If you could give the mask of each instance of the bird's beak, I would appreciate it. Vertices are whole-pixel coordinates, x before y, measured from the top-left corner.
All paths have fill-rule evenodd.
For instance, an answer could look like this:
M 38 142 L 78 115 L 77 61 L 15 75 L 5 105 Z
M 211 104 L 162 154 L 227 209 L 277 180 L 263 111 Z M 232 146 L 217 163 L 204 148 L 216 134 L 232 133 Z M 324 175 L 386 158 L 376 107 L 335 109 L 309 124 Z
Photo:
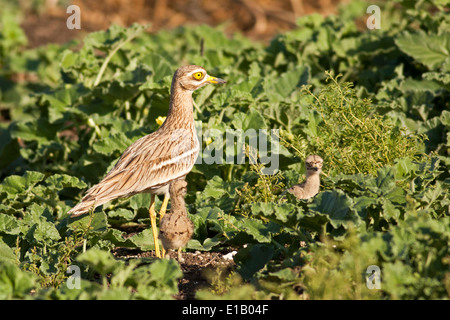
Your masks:
M 216 77 L 210 76 L 208 74 L 207 80 L 206 78 L 205 82 L 217 84 L 219 83 L 220 84 L 226 83 L 226 81 L 222 79 Z

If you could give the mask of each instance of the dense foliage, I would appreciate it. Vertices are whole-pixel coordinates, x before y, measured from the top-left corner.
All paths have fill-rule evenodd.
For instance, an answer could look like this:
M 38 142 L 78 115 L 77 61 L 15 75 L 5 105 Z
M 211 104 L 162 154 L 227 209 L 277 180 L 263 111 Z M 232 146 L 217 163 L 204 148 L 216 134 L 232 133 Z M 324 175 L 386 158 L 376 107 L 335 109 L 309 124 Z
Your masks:
M 243 164 L 198 164 L 188 176 L 188 208 L 196 231 L 186 250 L 208 251 L 229 248 L 236 249 L 236 269 L 229 273 L 219 270 L 211 276 L 212 289 L 197 292 L 198 299 L 254 298 L 291 299 L 442 299 L 450 296 L 450 189 L 450 18 L 447 0 L 412 1 L 398 0 L 391 4 L 380 3 L 383 21 L 379 30 L 358 29 L 355 19 L 363 17 L 368 3 L 355 1 L 341 9 L 339 16 L 310 15 L 299 19 L 297 28 L 276 37 L 266 46 L 237 34 L 227 38 L 219 28 L 185 27 L 153 34 L 145 32 L 148 26 L 112 27 L 106 31 L 88 34 L 82 42 L 25 49 L 26 37 L 11 12 L 2 11 L 0 38 L 0 93 L 1 113 L 11 120 L 0 126 L 0 298 L 92 299 L 99 298 L 169 299 L 175 294 L 182 273 L 176 261 L 144 259 L 117 261 L 109 251 L 118 246 L 152 251 L 153 241 L 149 228 L 125 239 L 119 227 L 148 224 L 149 194 L 114 201 L 81 218 L 72 219 L 66 214 L 87 188 L 101 179 L 131 142 L 157 129 L 167 112 L 171 78 L 178 65 L 201 64 L 211 74 L 228 80 L 226 87 L 207 86 L 194 94 L 196 119 L 203 136 L 204 160 L 211 155 L 208 149 L 225 143 L 218 137 L 229 129 L 279 129 L 280 153 L 279 170 L 272 175 L 261 174 L 265 166 L 256 150 L 246 147 L 247 161 Z M 321 192 L 312 200 L 302 201 L 283 191 L 302 179 L 304 157 L 315 152 L 325 158 Z M 381 290 L 366 287 L 366 269 L 373 264 L 381 269 Z M 71 264 L 81 267 L 81 289 L 69 289 L 66 284 Z

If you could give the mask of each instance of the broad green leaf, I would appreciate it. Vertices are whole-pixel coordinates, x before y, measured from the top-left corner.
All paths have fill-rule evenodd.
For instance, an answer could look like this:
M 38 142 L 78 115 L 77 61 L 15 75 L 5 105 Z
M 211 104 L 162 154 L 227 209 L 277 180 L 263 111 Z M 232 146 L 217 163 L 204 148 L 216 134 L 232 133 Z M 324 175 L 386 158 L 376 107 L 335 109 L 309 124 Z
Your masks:
M 210 251 L 212 248 L 221 244 L 221 240 L 220 237 L 214 237 L 212 238 L 206 238 L 202 244 L 199 240 L 195 239 L 191 239 L 186 246 L 186 248 L 193 250 L 206 251 Z
M 133 284 L 137 291 L 136 294 L 138 298 L 143 299 L 155 300 L 160 299 L 172 299 L 174 294 L 178 293 L 178 281 L 183 275 L 179 265 L 174 259 L 158 259 L 150 264 L 135 269 L 132 276 L 127 282 Z
M 53 220 L 49 220 L 49 209 L 46 207 L 40 206 L 34 202 L 28 209 L 27 215 L 25 217 L 23 221 L 31 227 L 27 231 L 26 237 L 31 244 L 36 241 L 41 244 L 49 244 L 53 241 L 57 241 L 62 238 L 55 225 Z M 50 219 L 54 219 L 51 216 Z
M 37 282 L 35 275 L 29 272 L 22 271 L 19 267 L 14 264 L 8 263 L 0 263 L 0 299 L 4 300 L 16 298 L 23 298 L 30 294 L 31 289 L 36 288 Z
M 95 142 L 93 145 L 94 150 L 100 153 L 105 155 L 109 155 L 116 151 L 123 152 L 127 147 L 133 143 L 133 141 L 129 139 L 124 133 L 120 132 L 111 135 Z
M 118 247 L 133 248 L 137 247 L 135 243 L 130 239 L 124 239 L 122 235 L 122 232 L 116 229 L 109 228 L 106 232 L 101 235 L 101 238 L 105 240 L 111 241 L 114 245 Z
M 375 184 L 379 191 L 384 194 L 387 194 L 392 191 L 395 186 L 394 173 L 394 172 L 393 168 L 389 167 L 385 167 L 378 170 L 377 171 L 377 175 L 374 181 Z
M 153 250 L 154 250 L 154 243 L 153 236 L 151 228 L 148 228 L 137 234 L 128 239 L 133 242 L 137 247 L 144 251 Z
M 149 54 L 141 58 L 142 63 L 148 67 L 152 71 L 153 77 L 152 82 L 156 83 L 163 80 L 166 77 L 172 77 L 175 70 L 165 57 L 157 53 L 149 53 Z
M 20 222 L 17 218 L 14 217 L 6 214 L 0 214 L 0 232 L 7 234 L 15 235 L 20 234 L 21 229 Z
M 130 207 L 135 210 L 137 210 L 141 208 L 149 209 L 151 200 L 151 194 L 147 193 L 141 193 L 143 194 L 138 194 L 131 197 L 130 200 Z M 155 199 L 156 202 L 158 202 L 158 199 Z
M 40 117 L 38 120 L 31 122 L 18 122 L 13 125 L 11 131 L 11 136 L 14 138 L 19 138 L 25 141 L 37 141 L 39 145 L 45 143 L 49 141 L 57 141 L 56 135 L 59 128 L 59 125 L 50 124 L 48 121 Z
M 388 200 L 384 200 L 382 205 L 383 211 L 383 213 L 386 219 L 391 219 L 391 218 L 395 221 L 397 221 L 400 217 L 400 210 L 396 208 L 392 202 Z
M 376 204 L 377 202 L 377 198 L 365 196 L 360 196 L 362 197 L 353 198 L 354 204 L 354 208 L 357 212 L 360 218 L 362 219 L 366 219 L 368 214 L 367 209 Z
M 47 178 L 46 177 L 45 183 L 54 188 L 57 190 L 61 190 L 65 188 L 74 188 L 83 189 L 87 187 L 86 183 L 80 180 L 76 177 L 65 174 L 55 174 L 51 176 Z
M 92 248 L 81 254 L 76 258 L 76 261 L 87 265 L 93 268 L 97 272 L 104 276 L 109 273 L 111 273 L 119 269 L 124 265 L 123 261 L 116 261 L 112 254 L 106 251 L 95 248 Z
M 450 128 L 450 111 L 446 110 L 443 110 L 440 116 L 441 121 L 442 123 L 446 128 Z
M 0 239 L 0 265 L 3 264 L 13 264 L 17 263 L 18 257 L 16 257 L 16 253 L 15 253 L 13 248 L 11 247 L 10 247 L 2 241 Z
M 85 230 L 89 226 L 91 232 L 102 232 L 106 230 L 108 225 L 107 220 L 106 214 L 103 211 L 99 212 L 94 212 L 92 218 L 91 217 L 89 212 L 81 216 L 76 217 L 71 220 L 69 227 L 74 230 Z
M 135 214 L 133 211 L 123 208 L 118 208 L 118 209 L 111 211 L 108 212 L 108 215 L 110 218 L 123 219 L 128 221 L 133 220 L 134 216 L 135 218 Z
M 423 33 L 414 34 L 406 33 L 397 37 L 395 41 L 400 50 L 411 56 L 419 62 L 427 66 L 430 70 L 434 70 L 440 67 L 450 56 L 450 33 L 444 33 L 440 35 L 427 34 Z
M 206 86 L 200 90 L 197 90 L 198 92 L 195 97 L 195 102 L 200 109 L 202 109 L 203 104 L 204 104 L 214 91 L 215 89 L 215 87 L 211 85 L 207 86 Z
M 272 257 L 274 253 L 274 251 L 272 247 L 265 244 L 255 244 L 253 245 L 249 245 L 248 247 L 240 249 L 235 256 L 234 259 L 238 267 L 238 272 L 246 281 L 252 278 L 254 274 L 264 267 Z
M 304 85 L 308 84 L 310 77 L 310 70 L 308 66 L 302 65 L 298 65 L 293 68 L 277 77 L 267 76 L 264 83 L 264 88 L 267 95 L 269 99 L 269 102 L 274 103 L 283 101 L 287 99 L 296 88 L 300 88 L 303 84 Z
M 270 222 L 265 224 L 263 221 L 255 219 L 246 219 L 241 221 L 241 226 L 242 230 L 253 237 L 257 241 L 261 243 L 271 243 L 272 234 L 278 232 L 280 228 L 277 224 Z
M 45 175 L 39 172 L 32 171 L 28 171 L 22 176 L 12 175 L 4 179 L 4 180 L 0 186 L 0 192 L 3 191 L 9 194 L 13 195 L 24 192 L 27 192 L 33 188 L 36 184 L 40 182 L 44 179 Z
M 256 202 L 251 204 L 251 210 L 253 215 L 262 214 L 263 216 L 268 218 L 279 223 L 287 223 L 288 221 L 292 224 L 299 220 L 299 207 L 298 207 L 291 203 L 286 203 L 279 205 L 280 204 Z
M 248 134 L 248 130 L 252 129 L 257 130 L 266 128 L 266 126 L 264 118 L 259 112 L 255 110 L 251 110 L 248 114 L 246 113 L 238 113 L 234 115 L 234 119 L 231 122 L 236 129 L 240 129 L 244 131 L 244 134 Z
M 269 273 L 271 276 L 276 277 L 281 280 L 284 281 L 293 281 L 297 279 L 298 279 L 298 275 L 289 268 L 285 268 L 278 271 Z
M 225 194 L 227 193 L 226 187 L 226 183 L 218 176 L 214 176 L 211 180 L 209 180 L 206 186 L 202 195 L 205 199 L 209 197 L 215 198 L 215 199 L 219 198 Z
M 67 112 L 79 98 L 88 92 L 83 86 L 75 85 L 66 85 L 65 87 L 58 90 L 49 94 L 42 94 L 39 98 L 41 105 L 47 105 L 50 123 L 53 123 L 63 118 L 65 112 Z
M 320 213 L 326 214 L 329 218 L 331 224 L 334 228 L 338 228 L 342 226 L 346 229 L 353 225 L 359 225 L 360 221 L 355 209 L 354 208 L 352 199 L 347 196 L 343 191 L 339 190 L 328 191 L 320 192 L 314 199 L 310 206 L 311 209 Z
M 154 280 L 163 285 L 170 285 L 172 286 L 177 284 L 177 279 L 183 276 L 179 265 L 176 261 L 172 260 L 165 259 L 161 259 L 156 261 L 149 266 L 150 271 Z
M 441 88 L 440 84 L 435 81 L 429 80 L 415 80 L 410 78 L 406 78 L 402 83 L 400 89 L 402 91 L 429 91 L 433 93 L 440 89 Z

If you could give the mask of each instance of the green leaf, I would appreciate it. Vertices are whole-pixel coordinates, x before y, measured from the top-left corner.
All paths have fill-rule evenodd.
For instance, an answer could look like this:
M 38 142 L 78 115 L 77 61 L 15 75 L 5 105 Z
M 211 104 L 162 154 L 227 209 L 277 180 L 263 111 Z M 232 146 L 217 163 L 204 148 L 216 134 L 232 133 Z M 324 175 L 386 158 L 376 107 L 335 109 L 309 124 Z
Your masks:
M 137 247 L 144 251 L 153 250 L 154 250 L 154 243 L 152 231 L 151 229 L 146 229 L 141 232 L 137 234 L 128 239 L 133 242 Z
M 17 262 L 18 258 L 15 253 L 13 248 L 11 247 L 10 247 L 2 241 L 0 239 L 0 264 L 14 264 Z
M 71 219 L 69 226 L 72 230 L 84 230 L 89 224 L 90 228 L 90 232 L 96 232 L 100 233 L 106 230 L 108 226 L 106 213 L 102 212 L 94 212 L 92 218 L 91 218 L 89 213 Z
M 290 96 L 293 91 L 297 88 L 299 88 L 303 85 L 308 84 L 310 77 L 310 71 L 309 66 L 305 65 L 298 65 L 293 68 L 277 77 L 273 77 L 267 76 L 264 83 L 264 89 L 269 99 L 269 103 L 274 103 L 283 101 Z
M 65 188 L 74 188 L 83 189 L 87 187 L 87 184 L 76 177 L 65 174 L 55 174 L 51 176 L 47 178 L 46 177 L 45 183 L 49 185 L 52 189 L 61 190 Z
M 224 180 L 218 176 L 214 176 L 213 178 L 209 180 L 206 186 L 202 195 L 205 199 L 209 197 L 211 197 L 215 199 L 222 197 L 223 195 L 227 193 L 226 186 L 226 182 L 222 181 Z
M 400 210 L 396 208 L 395 207 L 391 201 L 385 199 L 383 202 L 382 209 L 383 207 L 383 213 L 387 220 L 392 218 L 395 222 L 396 220 L 397 222 L 400 217 Z
M 151 300 L 162 299 L 173 299 L 173 297 L 178 291 L 178 281 L 183 275 L 179 265 L 174 259 L 158 259 L 152 263 L 153 264 L 137 268 L 133 273 L 131 279 L 127 280 L 136 288 L 136 294 L 138 298 Z
M 24 222 L 28 223 L 31 226 L 28 230 L 26 237 L 31 244 L 36 241 L 41 244 L 49 244 L 53 241 L 57 241 L 62 238 L 53 221 L 51 220 L 47 220 L 48 215 L 48 208 L 39 205 L 34 202 L 28 209 L 29 214 L 25 217 Z
M 275 272 L 270 272 L 269 275 L 277 278 L 281 280 L 282 281 L 293 281 L 297 279 L 298 278 L 298 274 L 294 273 L 292 269 L 288 268 L 285 268 Z
M 15 217 L 5 214 L 1 214 L 0 217 L 0 232 L 7 234 L 15 235 L 20 234 L 21 228 L 19 221 Z
M 116 151 L 123 152 L 127 147 L 134 142 L 128 138 L 123 132 L 119 132 L 111 135 L 95 142 L 93 145 L 94 150 L 100 153 L 105 155 L 109 155 Z
M 67 85 L 63 88 L 59 89 L 54 92 L 50 94 L 42 94 L 40 97 L 40 104 L 48 106 L 49 121 L 52 123 L 63 118 L 65 112 L 67 112 L 70 108 L 83 94 L 87 93 L 87 90 L 83 86 L 75 85 Z
M 124 220 L 129 221 L 133 220 L 135 216 L 135 214 L 133 211 L 123 208 L 118 208 L 118 209 L 111 211 L 108 212 L 108 216 L 111 218 L 115 218 L 116 219 L 120 218 Z
M 274 221 L 279 223 L 291 225 L 297 222 L 300 216 L 299 210 L 301 210 L 301 208 L 291 203 L 284 203 L 280 205 L 279 204 L 258 202 L 251 204 L 251 210 L 253 215 L 261 215 Z
M 310 206 L 311 209 L 320 213 L 326 214 L 329 218 L 331 225 L 336 229 L 342 226 L 347 229 L 352 225 L 360 225 L 360 220 L 355 209 L 354 208 L 352 199 L 347 196 L 343 191 L 339 190 L 335 190 L 329 191 L 328 190 L 318 194 L 314 199 Z
M 153 83 L 157 83 L 163 80 L 164 78 L 169 76 L 172 77 L 175 70 L 165 57 L 157 53 L 151 53 L 141 58 L 142 63 L 148 67 L 153 73 Z
M 248 113 L 243 113 L 239 112 L 234 115 L 234 119 L 231 122 L 236 129 L 240 129 L 244 131 L 246 134 L 248 130 L 251 129 L 257 130 L 266 128 L 265 120 L 263 116 L 257 111 L 256 110 L 252 110 Z
M 39 172 L 31 171 L 26 171 L 23 176 L 12 175 L 4 179 L 4 180 L 0 186 L 0 192 L 5 192 L 9 194 L 13 195 L 25 192 L 27 192 L 33 188 L 36 184 L 40 182 L 44 179 L 45 175 Z
M 246 280 L 251 279 L 255 273 L 262 269 L 269 261 L 272 257 L 274 253 L 273 248 L 264 244 L 255 244 L 253 245 L 249 245 L 248 247 L 240 249 L 234 257 L 235 262 L 236 262 L 238 267 L 237 269 L 240 275 Z
M 33 288 L 35 288 L 37 280 L 33 273 L 26 272 L 22 271 L 19 267 L 13 264 L 9 263 L 2 264 L 0 266 L 0 299 L 5 300 L 16 298 L 23 298 L 28 295 Z
M 270 243 L 272 238 L 273 233 L 279 232 L 280 226 L 274 223 L 270 222 L 265 224 L 262 220 L 250 219 L 245 219 L 241 221 L 241 227 L 243 231 L 250 235 L 257 241 L 261 243 Z
M 115 246 L 120 247 L 131 248 L 135 248 L 138 246 L 130 239 L 124 239 L 122 235 L 122 232 L 116 229 L 109 228 L 106 232 L 101 235 L 101 238 L 105 240 L 111 241 Z
M 217 237 L 210 238 L 206 238 L 202 244 L 199 240 L 195 239 L 191 239 L 186 246 L 186 248 L 193 250 L 204 251 L 210 251 L 212 248 L 221 244 L 221 239 L 218 235 Z
M 434 70 L 440 67 L 450 56 L 450 33 L 444 33 L 440 35 L 420 33 L 416 34 L 406 33 L 396 38 L 395 42 L 400 49 L 401 50 L 429 68 L 430 70 Z
M 11 137 L 15 138 L 19 138 L 25 141 L 37 141 L 39 145 L 45 143 L 49 141 L 57 141 L 56 134 L 59 128 L 59 125 L 50 124 L 46 119 L 40 118 L 36 121 L 28 122 L 18 122 L 13 125 L 11 131 Z
M 104 276 L 117 270 L 121 268 L 125 264 L 121 261 L 116 261 L 112 254 L 106 251 L 95 248 L 92 248 L 81 254 L 75 260 L 79 262 L 87 265 L 93 268 L 97 272 Z

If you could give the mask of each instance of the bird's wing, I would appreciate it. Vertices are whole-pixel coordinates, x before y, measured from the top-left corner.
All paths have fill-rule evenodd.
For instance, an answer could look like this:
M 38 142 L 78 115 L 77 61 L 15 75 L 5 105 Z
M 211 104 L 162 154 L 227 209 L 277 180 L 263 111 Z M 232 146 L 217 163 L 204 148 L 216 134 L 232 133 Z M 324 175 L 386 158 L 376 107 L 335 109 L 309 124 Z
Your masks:
M 157 131 L 139 139 L 125 150 L 115 165 L 108 173 L 101 182 L 89 189 L 80 203 L 69 211 L 72 215 L 78 215 L 86 212 L 94 206 L 98 206 L 111 200 L 116 198 L 129 196 L 165 185 L 167 182 L 187 174 L 193 167 L 199 151 L 198 142 L 195 137 L 182 131 L 178 133 L 172 132 Z

